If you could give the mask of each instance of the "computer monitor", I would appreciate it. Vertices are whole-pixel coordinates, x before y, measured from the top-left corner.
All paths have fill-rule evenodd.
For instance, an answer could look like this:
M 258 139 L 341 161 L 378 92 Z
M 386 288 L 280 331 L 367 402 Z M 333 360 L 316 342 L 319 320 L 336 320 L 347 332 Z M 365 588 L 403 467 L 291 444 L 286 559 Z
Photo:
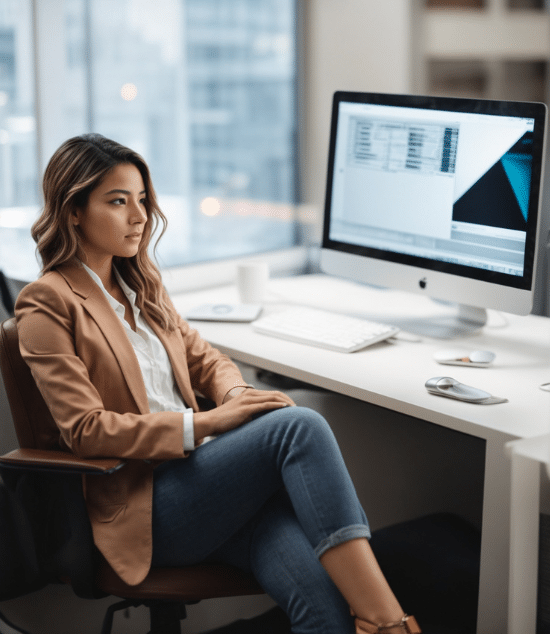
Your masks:
M 368 93 L 336 92 L 333 100 L 321 261 L 322 271 L 365 283 L 417 293 L 457 305 L 456 313 L 435 319 L 408 320 L 405 314 L 397 325 L 408 331 L 444 338 L 453 337 L 483 326 L 487 307 L 516 314 L 529 314 L 533 303 L 540 210 L 546 116 L 546 105 L 538 103 Z

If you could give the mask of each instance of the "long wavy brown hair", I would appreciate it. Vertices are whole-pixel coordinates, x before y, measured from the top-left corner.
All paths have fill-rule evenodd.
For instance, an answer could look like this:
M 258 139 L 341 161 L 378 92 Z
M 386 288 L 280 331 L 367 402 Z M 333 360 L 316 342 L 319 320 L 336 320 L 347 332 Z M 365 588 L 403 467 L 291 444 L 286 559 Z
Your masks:
M 43 181 L 44 209 L 30 231 L 37 245 L 37 251 L 42 261 L 42 274 L 75 259 L 79 245 L 79 233 L 77 227 L 69 220 L 75 208 L 85 208 L 91 193 L 114 167 L 120 164 L 133 164 L 140 171 L 145 187 L 147 220 L 137 254 L 130 258 L 114 257 L 114 264 L 124 280 L 137 293 L 136 303 L 139 309 L 165 329 L 172 330 L 176 327 L 176 319 L 162 284 L 160 272 L 148 254 L 149 243 L 158 226 L 162 225 L 158 240 L 166 230 L 167 221 L 158 204 L 148 166 L 139 154 L 128 148 L 99 134 L 86 134 L 69 139 L 53 155 L 45 171 Z

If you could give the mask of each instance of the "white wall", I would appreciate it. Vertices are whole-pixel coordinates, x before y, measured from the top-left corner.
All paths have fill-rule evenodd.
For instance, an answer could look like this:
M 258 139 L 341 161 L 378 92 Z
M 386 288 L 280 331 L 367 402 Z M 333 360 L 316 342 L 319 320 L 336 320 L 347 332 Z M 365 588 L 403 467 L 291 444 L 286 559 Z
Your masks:
M 332 95 L 337 90 L 368 92 L 410 92 L 413 88 L 416 67 L 414 31 L 419 21 L 412 20 L 418 5 L 417 0 L 302 0 L 304 41 L 302 53 L 304 81 L 301 90 L 302 105 L 300 127 L 301 138 L 302 200 L 321 209 L 324 196 Z

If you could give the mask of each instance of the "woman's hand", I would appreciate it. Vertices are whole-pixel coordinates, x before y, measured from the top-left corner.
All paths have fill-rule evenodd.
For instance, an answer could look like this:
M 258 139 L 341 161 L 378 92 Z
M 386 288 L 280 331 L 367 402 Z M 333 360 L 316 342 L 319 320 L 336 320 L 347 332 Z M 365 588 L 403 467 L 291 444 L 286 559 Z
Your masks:
M 257 414 L 289 406 L 295 405 L 294 401 L 282 392 L 257 390 L 252 388 L 245 388 L 241 393 L 231 397 L 220 406 L 208 411 L 194 414 L 195 443 L 207 436 L 218 435 L 247 423 Z

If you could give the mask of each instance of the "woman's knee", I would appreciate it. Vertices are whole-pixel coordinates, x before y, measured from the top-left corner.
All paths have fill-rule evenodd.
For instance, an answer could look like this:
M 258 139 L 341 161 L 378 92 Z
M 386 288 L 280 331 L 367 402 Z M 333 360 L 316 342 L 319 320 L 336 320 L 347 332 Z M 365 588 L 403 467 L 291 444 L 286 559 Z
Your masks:
M 307 423 L 320 425 L 324 425 L 328 426 L 328 424 L 324 417 L 316 411 L 310 408 L 302 406 L 296 406 L 289 409 L 296 411 L 298 417 L 302 420 Z
M 323 416 L 316 411 L 310 408 L 302 406 L 293 406 L 291 407 L 286 407 L 280 410 L 276 410 L 286 424 L 290 424 L 295 423 L 309 427 L 324 427 L 330 429 L 327 422 Z
M 277 411 L 278 415 L 273 418 L 272 438 L 278 438 L 278 443 L 281 448 L 301 448 L 309 455 L 313 452 L 320 452 L 324 455 L 331 453 L 339 454 L 338 444 L 328 423 L 323 416 L 314 410 L 306 407 L 294 406 Z
M 294 413 L 298 421 L 298 424 L 306 428 L 312 435 L 328 438 L 331 442 L 334 441 L 334 436 L 331 427 L 325 418 L 315 410 L 305 407 L 289 408 L 296 411 Z
M 333 437 L 332 430 L 324 417 L 314 410 L 307 407 L 299 406 L 294 406 L 276 410 L 260 417 L 263 422 L 272 425 L 276 433 L 290 433 L 291 435 L 326 436 L 332 439 Z

